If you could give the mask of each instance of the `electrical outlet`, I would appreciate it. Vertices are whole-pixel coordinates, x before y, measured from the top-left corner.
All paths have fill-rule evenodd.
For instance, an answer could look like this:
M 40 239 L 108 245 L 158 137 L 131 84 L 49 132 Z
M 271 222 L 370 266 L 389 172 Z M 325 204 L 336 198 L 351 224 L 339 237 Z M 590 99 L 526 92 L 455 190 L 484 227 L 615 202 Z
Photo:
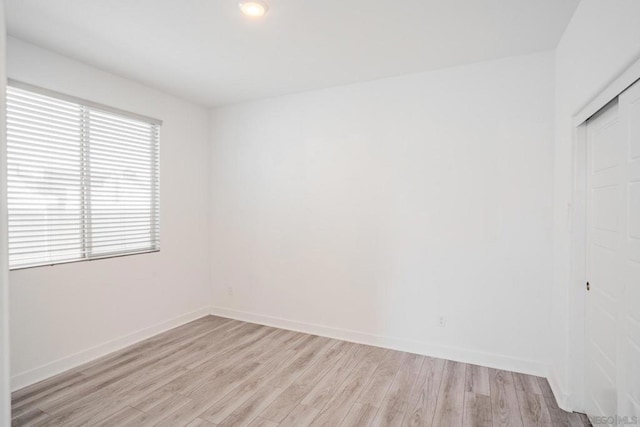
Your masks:
M 228 287 L 227 290 L 228 297 L 229 295 L 230 297 L 233 296 L 233 289 L 232 287 Z
M 441 327 L 445 327 L 446 325 L 446 317 L 444 315 L 440 315 L 438 319 L 438 326 Z

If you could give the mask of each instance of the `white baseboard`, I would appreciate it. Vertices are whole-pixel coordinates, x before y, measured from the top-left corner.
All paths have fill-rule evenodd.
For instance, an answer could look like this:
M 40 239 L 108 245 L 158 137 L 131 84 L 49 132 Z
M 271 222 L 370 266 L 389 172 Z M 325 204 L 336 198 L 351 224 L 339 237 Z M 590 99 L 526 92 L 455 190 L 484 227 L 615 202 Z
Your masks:
M 209 315 L 210 311 L 210 307 L 205 307 L 189 313 L 188 313 L 150 327 L 142 329 L 127 335 L 65 357 L 30 370 L 13 375 L 11 379 L 11 387 L 12 391 L 25 387 L 48 378 L 65 371 L 71 369 L 148 338 L 199 318 Z
M 213 306 L 200 309 L 150 327 L 135 332 L 27 371 L 16 374 L 11 378 L 12 392 L 86 363 L 173 328 L 210 314 L 223 317 L 347 341 L 456 361 L 539 376 L 547 377 L 560 407 L 565 410 L 569 410 L 569 399 L 560 386 L 555 375 L 547 369 L 545 364 L 535 361 L 494 354 L 463 349 L 426 342 L 373 334 L 363 332 L 296 321 L 226 308 Z
M 560 408 L 566 411 L 571 412 L 574 410 L 570 397 L 563 389 L 559 380 L 554 370 L 550 370 L 547 376 L 548 381 L 557 403 Z
M 252 313 L 227 308 L 212 306 L 210 314 L 218 316 L 300 332 L 352 342 L 440 358 L 499 369 L 539 376 L 546 377 L 548 370 L 545 364 L 535 361 L 488 353 L 480 352 L 445 346 L 438 344 L 366 333 L 362 332 L 307 323 Z

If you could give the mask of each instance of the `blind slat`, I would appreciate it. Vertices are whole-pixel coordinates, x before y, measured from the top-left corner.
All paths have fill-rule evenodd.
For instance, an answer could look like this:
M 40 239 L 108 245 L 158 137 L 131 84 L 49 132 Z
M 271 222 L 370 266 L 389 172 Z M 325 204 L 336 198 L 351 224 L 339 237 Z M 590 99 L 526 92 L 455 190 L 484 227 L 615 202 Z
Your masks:
M 133 245 L 137 247 L 144 246 L 154 247 L 155 242 L 150 242 L 148 237 L 138 237 L 134 236 L 123 243 L 121 238 L 109 239 L 105 239 L 96 244 L 90 245 L 93 250 L 110 247 L 121 247 L 123 250 L 126 246 Z M 82 249 L 82 245 L 78 243 L 47 243 L 49 253 L 54 253 L 60 251 L 67 251 L 73 249 Z M 13 254 L 15 255 L 36 254 L 42 251 L 41 243 L 37 245 L 13 248 Z
M 81 239 L 69 237 L 70 238 L 47 239 L 47 244 L 50 250 L 58 250 L 55 248 L 63 247 L 68 248 L 73 246 L 78 247 L 82 247 Z M 43 241 L 30 240 L 32 241 L 14 241 L 9 243 L 9 249 L 13 248 L 17 253 L 26 249 L 35 249 L 40 247 Z M 122 242 L 122 237 L 117 235 L 113 235 L 109 236 L 104 236 L 97 238 L 93 237 L 94 243 L 93 247 L 124 244 Z M 145 232 L 127 233 L 128 243 L 141 241 L 142 242 L 148 242 L 149 231 Z M 101 243 L 97 246 L 95 242 Z
M 70 221 L 65 221 L 61 220 L 48 222 L 42 220 L 38 223 L 37 221 L 33 221 L 33 225 L 27 226 L 16 224 L 12 226 L 22 229 L 23 232 L 35 231 L 36 229 L 40 230 L 39 232 L 54 230 L 60 232 L 69 229 L 80 227 L 79 223 L 72 220 Z M 94 232 L 98 232 L 102 229 L 112 227 L 123 227 L 132 226 L 136 224 L 144 224 L 148 225 L 148 221 L 142 219 L 140 220 L 128 220 L 128 221 L 119 223 L 115 225 L 111 222 L 106 222 L 102 225 L 94 223 Z
M 47 225 L 41 225 L 33 227 L 33 229 L 25 230 L 24 231 L 20 238 L 27 238 L 39 236 L 42 234 L 42 230 L 36 230 L 36 228 L 41 228 L 46 231 L 47 231 L 49 236 L 58 236 L 75 235 L 78 224 L 62 224 L 53 229 L 47 230 Z M 105 233 L 110 233 L 115 230 L 138 229 L 149 229 L 149 224 L 145 222 L 140 221 L 138 222 L 128 222 L 115 225 L 111 224 L 106 226 L 98 227 L 94 228 L 94 234 Z
M 30 258 L 22 257 L 17 261 L 15 263 L 14 269 L 19 268 L 45 266 L 49 266 L 55 264 L 72 263 L 80 260 L 75 256 L 69 256 L 63 253 L 56 256 L 55 259 L 47 260 L 42 260 L 38 257 L 33 259 L 40 261 L 30 261 Z M 99 254 L 95 254 L 88 260 L 94 260 L 121 256 L 125 255 L 142 254 L 159 251 L 158 247 L 150 249 L 146 248 L 141 248 L 137 250 L 130 249 L 122 252 L 121 253 L 116 251 Z
M 37 184 L 45 184 L 51 186 L 67 186 L 71 184 L 80 185 L 77 181 L 77 176 L 80 174 L 67 174 L 56 171 L 56 175 L 60 175 L 59 177 L 53 176 L 47 176 L 46 179 L 30 177 L 28 176 L 18 176 L 14 173 L 9 173 L 9 180 L 13 179 L 14 181 L 19 180 L 16 184 L 22 184 L 26 186 L 30 183 Z M 125 182 L 118 182 L 116 185 L 121 188 L 139 189 L 146 186 L 147 187 L 154 182 L 147 179 L 142 179 L 138 178 L 135 183 Z M 114 175 L 118 176 L 123 174 L 106 173 L 94 173 L 94 178 L 87 180 L 87 182 L 96 185 L 103 185 L 108 178 L 114 179 Z

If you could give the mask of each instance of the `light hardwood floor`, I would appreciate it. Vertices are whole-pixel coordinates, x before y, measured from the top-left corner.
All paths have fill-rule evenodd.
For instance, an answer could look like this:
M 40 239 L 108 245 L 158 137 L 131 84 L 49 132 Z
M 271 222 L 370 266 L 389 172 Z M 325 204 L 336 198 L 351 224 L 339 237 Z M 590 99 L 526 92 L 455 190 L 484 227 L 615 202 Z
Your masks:
M 15 392 L 12 397 L 13 425 L 108 426 L 308 426 L 482 426 L 589 425 L 584 416 L 559 410 L 546 380 L 542 378 L 346 342 L 212 316 L 208 316 L 164 333 L 80 367 Z

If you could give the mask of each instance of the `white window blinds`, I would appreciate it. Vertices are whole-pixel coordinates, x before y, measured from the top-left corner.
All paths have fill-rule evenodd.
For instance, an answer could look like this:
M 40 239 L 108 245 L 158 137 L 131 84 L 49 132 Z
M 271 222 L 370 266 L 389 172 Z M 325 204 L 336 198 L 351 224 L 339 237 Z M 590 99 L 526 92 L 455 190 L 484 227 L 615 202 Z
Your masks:
M 9 261 L 11 269 L 154 251 L 159 250 L 159 121 L 11 81 L 7 89 L 7 139 L 9 238 Z

